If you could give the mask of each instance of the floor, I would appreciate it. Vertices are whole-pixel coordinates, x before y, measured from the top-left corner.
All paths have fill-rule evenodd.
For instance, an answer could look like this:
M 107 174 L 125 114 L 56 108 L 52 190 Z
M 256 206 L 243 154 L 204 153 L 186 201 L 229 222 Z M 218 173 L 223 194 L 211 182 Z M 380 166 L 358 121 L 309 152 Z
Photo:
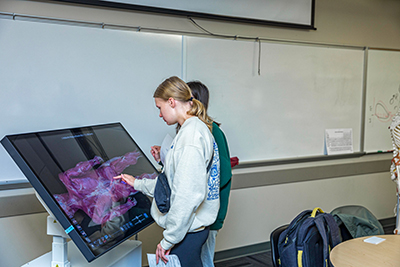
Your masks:
M 273 267 L 271 257 L 270 251 L 263 253 L 261 253 L 253 255 L 225 261 L 215 263 L 215 267 L 257 267 L 261 266 L 266 267 Z
M 271 255 L 270 251 L 252 255 L 228 260 L 218 262 L 214 263 L 215 267 L 269 267 L 273 267 Z M 392 234 L 395 227 L 395 219 L 390 218 L 392 219 L 388 219 L 380 221 L 384 229 L 385 234 Z

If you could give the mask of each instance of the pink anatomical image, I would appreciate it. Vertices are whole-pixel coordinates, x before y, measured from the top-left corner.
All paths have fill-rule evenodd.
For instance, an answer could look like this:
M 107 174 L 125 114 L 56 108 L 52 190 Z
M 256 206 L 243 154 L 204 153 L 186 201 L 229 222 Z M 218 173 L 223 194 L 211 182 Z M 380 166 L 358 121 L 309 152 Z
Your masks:
M 113 177 L 119 175 L 128 167 L 136 164 L 141 155 L 138 151 L 126 153 L 122 156 L 115 157 L 105 162 L 101 157 L 97 156 L 87 161 L 80 162 L 74 167 L 58 175 L 59 179 L 63 182 L 68 192 L 63 194 L 55 194 L 54 197 L 68 216 L 72 218 L 77 210 L 82 210 L 91 218 L 93 223 L 101 225 L 114 218 L 122 215 L 137 204 L 136 198 L 127 196 L 133 196 L 138 192 L 132 187 L 118 180 L 114 180 Z M 153 179 L 157 177 L 157 173 L 143 173 L 135 178 L 141 179 L 145 178 L 149 179 Z

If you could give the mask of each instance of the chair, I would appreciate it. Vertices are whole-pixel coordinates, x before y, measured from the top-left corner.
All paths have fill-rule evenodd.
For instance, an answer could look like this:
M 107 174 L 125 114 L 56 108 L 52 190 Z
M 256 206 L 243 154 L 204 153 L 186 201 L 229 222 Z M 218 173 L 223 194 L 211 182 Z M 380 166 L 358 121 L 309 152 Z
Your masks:
M 277 228 L 271 232 L 270 237 L 271 250 L 272 262 L 274 267 L 279 267 L 279 260 L 278 243 L 280 234 L 290 225 L 284 225 Z

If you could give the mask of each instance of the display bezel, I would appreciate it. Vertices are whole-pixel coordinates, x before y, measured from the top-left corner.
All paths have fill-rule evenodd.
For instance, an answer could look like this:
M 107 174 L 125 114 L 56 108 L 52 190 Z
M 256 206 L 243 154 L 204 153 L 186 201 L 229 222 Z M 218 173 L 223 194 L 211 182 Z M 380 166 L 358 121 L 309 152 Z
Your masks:
M 92 131 L 110 128 L 120 129 L 125 132 L 130 141 L 132 141 L 132 145 L 136 147 L 141 154 L 142 157 L 146 159 L 151 166 L 154 172 L 158 174 L 158 171 L 146 156 L 142 150 L 125 128 L 123 127 L 121 123 L 111 123 L 106 124 L 78 127 L 61 129 L 46 131 L 17 134 L 7 135 L 1 140 L 1 143 L 14 161 L 29 181 L 39 196 L 55 218 L 66 232 L 81 252 L 88 262 L 90 262 L 98 258 L 133 236 L 145 228 L 151 225 L 154 221 L 150 215 L 150 206 L 148 207 L 149 211 L 149 219 L 146 219 L 145 224 L 139 229 L 124 237 L 116 243 L 99 254 L 95 254 L 84 240 L 76 227 L 57 201 L 47 186 L 34 170 L 34 169 L 17 146 L 15 144 L 15 140 L 19 140 L 22 138 L 28 138 L 28 136 L 37 135 L 47 135 L 58 134 L 67 131 L 80 131 L 78 130 Z

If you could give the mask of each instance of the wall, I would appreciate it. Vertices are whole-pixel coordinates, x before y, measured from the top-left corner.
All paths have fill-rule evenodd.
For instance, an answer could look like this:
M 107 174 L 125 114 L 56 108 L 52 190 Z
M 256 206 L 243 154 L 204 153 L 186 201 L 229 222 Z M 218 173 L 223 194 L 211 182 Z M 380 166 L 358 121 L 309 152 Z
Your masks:
M 262 37 L 274 39 L 280 39 L 363 46 L 399 49 L 400 45 L 398 32 L 400 27 L 399 4 L 397 0 L 356 0 L 352 1 L 342 0 L 335 1 L 323 0 L 316 1 L 315 22 L 316 31 L 289 29 L 215 21 L 210 21 L 202 19 L 195 19 L 199 24 L 210 32 L 230 35 Z M 190 31 L 203 32 L 186 18 L 112 10 L 80 6 L 69 4 L 64 5 L 56 2 L 48 1 L 2 0 L 0 4 L 0 11 L 5 12 L 18 13 L 50 17 L 119 24 L 181 31 Z
M 392 217 L 395 203 L 395 184 L 391 182 L 387 171 L 390 164 L 390 153 L 379 155 L 367 155 L 360 158 L 278 165 L 263 167 L 242 168 L 234 170 L 233 187 L 226 224 L 219 234 L 216 249 L 219 252 L 265 242 L 269 240 L 269 233 L 279 225 L 288 223 L 299 211 L 317 206 L 329 211 L 338 206 L 348 204 L 358 204 L 366 206 L 380 219 Z M 201 20 L 196 20 L 201 26 L 214 33 L 311 42 L 376 47 L 391 49 L 400 49 L 400 15 L 399 17 L 400 1 L 372 0 L 339 1 L 319 0 L 316 4 L 316 31 L 298 30 Z M 1 266 L 19 266 L 51 249 L 50 238 L 45 236 L 45 221 L 46 213 L 36 205 L 33 193 L 22 189 L 0 191 L 0 234 L 1 240 L 14 240 L 8 243 L 0 242 L 0 249 L 8 253 L 2 253 Z M 5 12 L 127 25 L 193 32 L 202 32 L 194 24 L 185 18 L 154 15 L 71 5 L 63 5 L 49 1 L 34 1 L 0 0 L 0 12 Z M 143 255 L 148 252 L 153 252 L 157 243 L 161 237 L 161 230 L 156 226 L 152 226 L 138 235 L 143 244 Z M 32 209 L 15 212 L 17 206 L 5 207 L 10 199 L 14 200 L 22 199 Z M 303 177 L 303 182 L 292 183 L 299 174 Z M 375 168 L 368 169 L 371 164 Z M 374 165 L 377 160 L 380 164 Z M 23 198 L 19 195 L 28 196 Z

